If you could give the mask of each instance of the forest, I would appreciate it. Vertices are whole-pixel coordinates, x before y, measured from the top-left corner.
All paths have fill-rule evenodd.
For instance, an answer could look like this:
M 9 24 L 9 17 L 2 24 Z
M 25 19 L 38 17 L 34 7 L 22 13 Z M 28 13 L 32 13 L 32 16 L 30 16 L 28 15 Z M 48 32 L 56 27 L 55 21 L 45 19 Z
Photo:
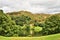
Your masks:
M 38 14 L 34 14 L 30 12 L 26 11 L 13 12 L 9 13 L 4 13 L 3 10 L 0 10 L 0 34 L 1 36 L 12 37 L 28 37 L 41 36 L 55 34 L 60 33 L 60 14 L 59 13 L 55 14 L 43 14 L 45 13 Z

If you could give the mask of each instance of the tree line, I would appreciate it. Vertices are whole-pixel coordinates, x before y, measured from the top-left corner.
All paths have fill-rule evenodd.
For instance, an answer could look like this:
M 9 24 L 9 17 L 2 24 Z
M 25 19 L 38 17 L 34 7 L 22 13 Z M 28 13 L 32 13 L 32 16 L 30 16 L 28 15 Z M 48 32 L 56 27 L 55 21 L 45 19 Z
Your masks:
M 46 19 L 43 23 L 42 21 L 41 23 L 35 20 L 32 20 L 29 16 L 21 15 L 20 16 L 8 15 L 4 14 L 2 10 L 0 12 L 0 35 L 3 36 L 11 37 L 14 36 L 23 36 L 21 37 L 26 36 L 38 36 L 49 35 L 53 34 L 60 33 L 60 16 L 56 14 L 51 16 L 47 18 Z M 32 24 L 32 22 L 33 22 L 33 23 Z

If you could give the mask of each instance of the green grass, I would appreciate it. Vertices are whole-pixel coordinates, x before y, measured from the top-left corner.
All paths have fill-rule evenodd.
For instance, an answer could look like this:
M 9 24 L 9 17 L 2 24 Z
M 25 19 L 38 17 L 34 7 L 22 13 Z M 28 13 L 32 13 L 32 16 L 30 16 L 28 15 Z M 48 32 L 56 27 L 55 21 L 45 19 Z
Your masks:
M 37 37 L 4 37 L 0 36 L 0 40 L 60 40 L 60 34 L 56 34 L 47 36 Z
M 7 37 L 0 36 L 0 40 L 11 40 L 9 39 L 11 38 Z

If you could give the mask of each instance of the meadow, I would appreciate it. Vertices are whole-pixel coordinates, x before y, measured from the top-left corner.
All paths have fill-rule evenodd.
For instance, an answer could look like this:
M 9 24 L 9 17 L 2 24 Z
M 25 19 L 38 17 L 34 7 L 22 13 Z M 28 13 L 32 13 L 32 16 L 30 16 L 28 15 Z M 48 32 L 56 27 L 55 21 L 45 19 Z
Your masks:
M 4 37 L 0 36 L 0 40 L 60 40 L 60 34 L 55 34 L 46 36 L 36 37 Z

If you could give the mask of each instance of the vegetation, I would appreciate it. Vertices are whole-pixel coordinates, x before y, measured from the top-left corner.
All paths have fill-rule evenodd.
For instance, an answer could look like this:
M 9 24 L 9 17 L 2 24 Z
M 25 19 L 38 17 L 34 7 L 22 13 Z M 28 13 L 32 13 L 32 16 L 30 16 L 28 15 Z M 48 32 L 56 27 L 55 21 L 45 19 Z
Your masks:
M 12 37 L 21 37 L 19 36 L 23 37 L 26 36 L 24 37 L 28 36 L 26 37 L 30 36 L 28 37 L 35 36 L 39 36 L 48 35 L 60 33 L 59 29 L 60 31 L 60 15 L 56 14 L 47 16 L 47 13 L 46 16 L 41 14 L 37 15 L 39 14 L 31 14 L 31 12 L 23 11 L 18 12 L 14 12 L 10 14 L 4 14 L 2 10 L 0 12 L 0 34 L 1 36 Z M 17 14 L 18 14 L 18 15 L 17 16 Z
M 42 28 L 44 29 L 44 34 L 53 34 L 60 33 L 59 29 L 60 31 L 60 15 L 56 15 L 58 14 L 54 15 L 46 19 L 44 23 L 46 25 Z
M 55 35 L 51 35 L 39 37 L 4 37 L 0 36 L 0 40 L 60 40 L 60 34 L 53 34 Z
M 10 39 L 14 40 L 60 40 L 60 34 L 56 34 L 47 36 L 37 37 L 15 37 L 17 38 L 13 37 Z

